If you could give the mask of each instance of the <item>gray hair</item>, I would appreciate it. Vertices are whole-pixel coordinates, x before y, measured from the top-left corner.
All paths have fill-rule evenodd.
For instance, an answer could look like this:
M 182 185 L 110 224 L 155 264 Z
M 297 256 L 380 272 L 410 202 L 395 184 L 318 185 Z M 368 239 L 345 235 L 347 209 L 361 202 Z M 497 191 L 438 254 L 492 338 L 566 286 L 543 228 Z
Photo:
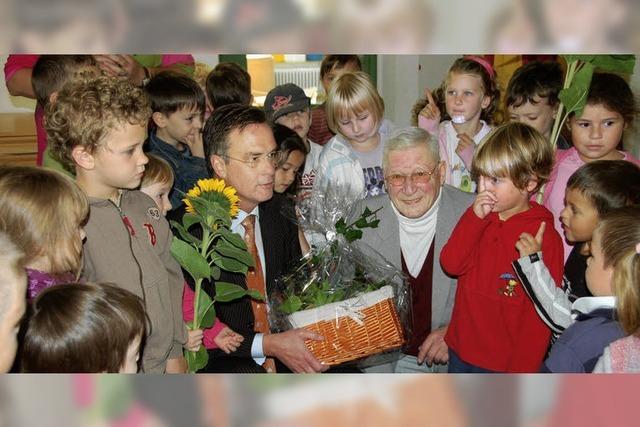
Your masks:
M 416 127 L 406 127 L 398 130 L 392 134 L 385 144 L 383 152 L 383 169 L 387 169 L 389 153 L 392 151 L 401 150 L 417 147 L 425 147 L 436 163 L 440 162 L 439 148 L 437 139 L 423 129 Z

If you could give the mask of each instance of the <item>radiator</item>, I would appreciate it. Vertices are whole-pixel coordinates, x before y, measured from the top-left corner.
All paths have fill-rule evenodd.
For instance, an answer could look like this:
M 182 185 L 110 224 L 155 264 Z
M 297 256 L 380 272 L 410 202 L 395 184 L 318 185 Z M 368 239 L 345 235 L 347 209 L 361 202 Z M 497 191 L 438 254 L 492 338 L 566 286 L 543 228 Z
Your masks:
M 275 75 L 275 85 L 281 85 L 287 83 L 293 83 L 304 89 L 307 89 L 319 86 L 319 82 L 320 62 L 316 63 L 283 64 L 276 64 L 274 71 Z

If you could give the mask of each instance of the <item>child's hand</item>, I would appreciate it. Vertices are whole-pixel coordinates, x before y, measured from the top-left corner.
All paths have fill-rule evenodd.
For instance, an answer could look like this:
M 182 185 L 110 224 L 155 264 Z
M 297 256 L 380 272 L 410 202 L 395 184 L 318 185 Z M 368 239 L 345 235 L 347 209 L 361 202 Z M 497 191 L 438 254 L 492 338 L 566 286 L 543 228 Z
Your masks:
M 218 345 L 218 347 L 228 354 L 237 350 L 240 345 L 244 339 L 243 337 L 232 330 L 228 327 L 226 327 L 214 338 L 214 342 Z
M 471 165 L 474 153 L 476 146 L 474 140 L 465 133 L 459 133 L 458 135 L 459 141 L 455 151 L 458 156 L 462 159 L 464 164 L 467 169 L 471 169 Z
M 546 226 L 546 222 L 542 221 L 540 225 L 535 237 L 528 233 L 522 233 L 519 238 L 515 245 L 517 250 L 519 251 L 520 257 L 525 257 L 537 252 L 541 251 L 542 245 L 543 236 Z
M 485 177 L 480 175 L 478 190 L 478 194 L 473 204 L 473 210 L 477 217 L 483 219 L 491 212 L 497 201 L 495 194 L 490 191 L 486 190 L 485 185 Z
M 438 122 L 440 121 L 441 115 L 440 111 L 433 98 L 430 90 L 427 87 L 425 90 L 425 96 L 428 100 L 428 104 L 420 111 L 419 115 L 420 115 L 430 120 L 434 120 Z
M 197 352 L 202 344 L 203 336 L 203 329 L 196 329 L 194 330 L 188 329 L 188 338 L 185 347 L 188 351 Z
M 188 135 L 183 142 L 186 146 L 187 145 L 190 151 L 193 156 L 203 158 L 205 157 L 203 141 L 202 132 L 198 132 L 192 135 Z

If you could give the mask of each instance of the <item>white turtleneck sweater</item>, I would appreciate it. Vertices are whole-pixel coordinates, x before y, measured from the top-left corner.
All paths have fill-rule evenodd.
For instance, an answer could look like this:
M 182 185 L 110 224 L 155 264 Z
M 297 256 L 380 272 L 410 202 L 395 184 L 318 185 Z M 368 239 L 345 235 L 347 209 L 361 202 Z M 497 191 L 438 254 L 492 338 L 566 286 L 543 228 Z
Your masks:
M 423 215 L 418 218 L 408 218 L 401 214 L 392 203 L 392 207 L 399 221 L 399 228 L 400 246 L 405 263 L 409 272 L 414 278 L 419 275 L 435 235 L 436 229 L 437 217 L 441 195 L 441 190 L 437 198 L 430 209 Z

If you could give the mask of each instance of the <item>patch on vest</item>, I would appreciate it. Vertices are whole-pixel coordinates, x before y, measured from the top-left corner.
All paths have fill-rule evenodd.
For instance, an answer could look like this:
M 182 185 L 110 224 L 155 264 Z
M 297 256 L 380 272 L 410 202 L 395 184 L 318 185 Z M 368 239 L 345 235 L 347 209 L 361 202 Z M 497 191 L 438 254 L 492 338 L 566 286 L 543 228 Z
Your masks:
M 155 220 L 159 220 L 161 215 L 159 209 L 156 207 L 149 207 L 147 211 L 148 216 L 149 216 Z

